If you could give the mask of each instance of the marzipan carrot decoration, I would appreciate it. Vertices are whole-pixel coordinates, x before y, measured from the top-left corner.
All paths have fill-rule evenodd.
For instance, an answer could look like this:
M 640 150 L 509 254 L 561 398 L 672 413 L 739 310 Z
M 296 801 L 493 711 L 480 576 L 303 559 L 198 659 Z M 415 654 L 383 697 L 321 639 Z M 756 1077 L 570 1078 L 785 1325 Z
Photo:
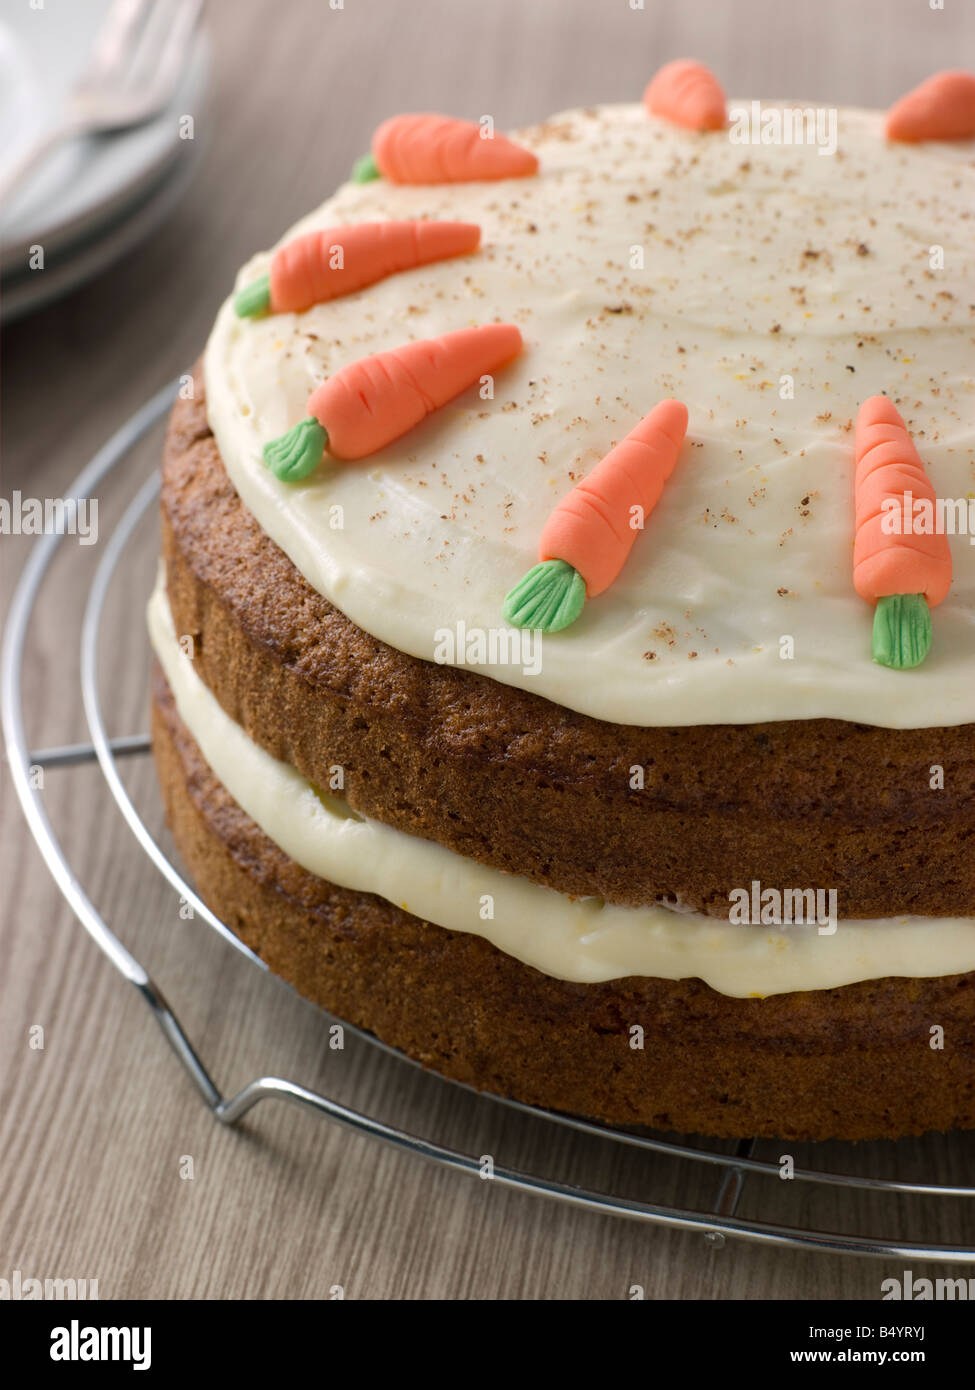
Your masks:
M 352 293 L 380 280 L 429 263 L 472 253 L 479 245 L 480 229 L 476 224 L 450 221 L 405 221 L 369 222 L 314 231 L 291 241 L 274 253 L 269 274 L 258 278 L 236 295 L 233 305 L 238 316 L 247 317 L 267 312 L 301 312 L 318 303 Z
M 587 598 L 592 598 L 607 589 L 620 572 L 636 538 L 640 524 L 656 504 L 675 465 L 686 430 L 689 413 L 680 401 L 662 400 L 557 506 L 544 526 L 539 543 L 540 562 L 506 595 L 502 614 L 511 625 L 557 632 L 577 620 Z
M 960 139 L 975 137 L 975 74 L 961 70 L 946 70 L 935 74 L 903 97 L 888 111 L 886 122 L 886 134 L 889 140 L 908 142 Z
M 873 658 L 879 664 L 898 669 L 915 667 L 923 661 L 931 645 L 931 610 L 947 596 L 952 578 L 952 559 L 946 534 L 931 534 L 890 532 L 888 517 L 906 512 L 906 494 L 935 503 L 935 493 L 920 457 L 898 411 L 886 396 L 872 396 L 861 405 L 856 422 L 855 537 L 853 578 L 857 594 L 876 605 L 873 629 Z
M 666 64 L 655 75 L 645 90 L 643 100 L 649 111 L 676 124 L 696 130 L 719 130 L 726 124 L 726 101 L 724 91 L 714 74 L 704 65 L 690 59 L 680 59 Z
M 502 135 L 485 135 L 478 124 L 436 114 L 420 113 L 395 116 L 380 125 L 373 136 L 371 154 L 360 159 L 353 170 L 353 179 L 361 183 L 380 176 L 398 184 L 431 184 L 504 179 L 531 176 L 537 172 L 538 162 L 535 155 Z
M 264 460 L 278 478 L 295 482 L 308 476 L 320 462 L 326 448 L 338 459 L 357 459 L 373 453 L 420 423 L 426 416 L 515 357 L 522 348 L 521 332 L 512 324 L 489 324 L 448 333 L 434 339 L 416 341 L 353 361 L 325 381 L 308 397 L 309 416 L 263 449 Z

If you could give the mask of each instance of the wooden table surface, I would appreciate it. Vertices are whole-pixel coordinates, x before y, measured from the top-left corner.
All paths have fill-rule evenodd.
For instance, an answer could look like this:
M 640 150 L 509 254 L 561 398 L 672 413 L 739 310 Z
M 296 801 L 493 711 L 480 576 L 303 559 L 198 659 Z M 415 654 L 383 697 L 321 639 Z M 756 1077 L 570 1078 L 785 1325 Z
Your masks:
M 97 1278 L 101 1297 L 323 1297 L 433 1298 L 627 1298 L 636 1284 L 651 1298 L 879 1297 L 881 1279 L 902 1272 L 904 1260 L 862 1260 L 734 1242 L 715 1250 L 701 1236 L 597 1216 L 424 1164 L 284 1105 L 263 1105 L 236 1131 L 213 1122 L 140 1001 L 81 930 L 42 866 L 5 775 L 0 856 L 0 1276 Z M 642 10 L 625 0 L 344 0 L 210 0 L 214 65 L 208 105 L 194 114 L 204 161 L 187 198 L 152 239 L 103 278 L 3 333 L 3 495 L 59 496 L 100 443 L 151 394 L 194 361 L 236 267 L 337 185 L 381 118 L 402 109 L 440 109 L 473 118 L 489 112 L 504 129 L 568 106 L 637 96 L 660 62 L 690 53 L 714 65 L 730 93 L 882 106 L 935 69 L 963 62 L 975 36 L 975 7 L 948 0 L 942 12 L 919 0 L 822 0 L 807 6 L 772 0 L 647 0 Z M 43 801 L 95 903 L 171 999 L 221 1089 L 229 1093 L 262 1072 L 278 1073 L 502 1163 L 545 1163 L 560 1173 L 708 1209 L 718 1188 L 718 1171 L 603 1151 L 449 1088 L 355 1040 L 332 1052 L 323 1016 L 237 954 L 202 922 L 182 917 L 175 895 L 140 854 L 94 768 L 46 772 Z M 77 680 L 78 628 L 84 589 L 103 547 L 65 543 L 38 615 L 25 682 L 33 747 L 85 736 Z M 147 650 L 138 612 L 153 575 L 157 528 L 150 517 L 127 556 L 107 614 L 101 666 L 112 732 L 144 730 Z M 971 1179 L 975 1148 L 960 1137 L 946 1142 L 803 1150 L 802 1160 L 866 1171 L 879 1165 L 929 1181 Z M 741 1205 L 748 1217 L 834 1224 L 878 1216 L 877 1200 L 752 1178 Z M 887 1221 L 888 1233 L 975 1244 L 975 1219 L 939 1203 L 912 1229 L 902 1206 Z M 158 430 L 100 494 L 102 535 L 158 457 Z M 144 758 L 125 773 L 154 831 L 162 831 L 150 764 Z M 31 541 L 15 535 L 2 540 L 5 603 Z M 784 1146 L 771 1144 L 760 1152 L 776 1161 Z M 44 1048 L 29 1046 L 39 1024 Z

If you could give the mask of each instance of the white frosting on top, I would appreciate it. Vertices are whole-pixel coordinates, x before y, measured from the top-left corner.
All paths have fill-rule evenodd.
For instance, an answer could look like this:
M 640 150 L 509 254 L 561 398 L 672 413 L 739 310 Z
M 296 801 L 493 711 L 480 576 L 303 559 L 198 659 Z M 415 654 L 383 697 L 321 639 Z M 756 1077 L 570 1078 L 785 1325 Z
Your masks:
M 374 893 L 429 923 L 483 937 L 507 954 L 556 978 L 589 983 L 637 975 L 669 979 L 700 978 L 722 994 L 741 997 L 830 988 L 884 976 L 933 977 L 975 970 L 975 918 L 909 918 L 838 922 L 834 935 L 820 935 L 814 926 L 775 928 L 736 925 L 697 914 L 679 914 L 659 906 L 636 909 L 607 905 L 597 899 L 576 899 L 458 855 L 435 842 L 420 839 L 352 812 L 345 803 L 316 789 L 298 771 L 262 750 L 223 710 L 177 642 L 164 590 L 160 584 L 149 603 L 149 632 L 182 718 L 212 770 L 240 806 L 281 850 L 305 869 L 349 889 Z M 483 915 L 486 900 L 493 904 L 493 917 Z
M 639 105 L 564 114 L 519 136 L 541 158 L 538 178 L 432 187 L 348 185 L 286 235 L 361 220 L 431 216 L 476 221 L 484 231 L 480 254 L 414 270 L 300 314 L 241 321 L 225 303 L 207 347 L 206 376 L 210 421 L 230 476 L 246 506 L 310 582 L 359 626 L 396 648 L 430 660 L 443 655 L 442 631 L 498 629 L 504 594 L 536 560 L 539 531 L 554 504 L 662 397 L 676 395 L 690 409 L 688 440 L 663 496 L 612 589 L 588 603 L 576 625 L 544 640 L 540 672 L 489 659 L 481 671 L 597 718 L 643 726 L 834 717 L 893 728 L 975 722 L 975 550 L 966 534 L 952 537 L 955 577 L 950 597 L 935 612 L 932 654 L 915 672 L 891 671 L 871 662 L 872 609 L 852 589 L 854 417 L 862 399 L 884 391 L 899 405 L 941 498 L 975 496 L 975 257 L 975 142 L 888 145 L 880 113 L 843 108 L 834 156 L 810 146 L 734 144 L 726 132 L 700 135 L 651 119 Z M 497 376 L 492 401 L 472 390 L 383 451 L 357 463 L 327 464 L 301 485 L 280 483 L 261 462 L 262 446 L 306 415 L 306 396 L 324 377 L 366 353 L 491 319 L 518 323 L 526 341 L 524 356 Z M 242 269 L 239 286 L 268 269 L 266 253 Z

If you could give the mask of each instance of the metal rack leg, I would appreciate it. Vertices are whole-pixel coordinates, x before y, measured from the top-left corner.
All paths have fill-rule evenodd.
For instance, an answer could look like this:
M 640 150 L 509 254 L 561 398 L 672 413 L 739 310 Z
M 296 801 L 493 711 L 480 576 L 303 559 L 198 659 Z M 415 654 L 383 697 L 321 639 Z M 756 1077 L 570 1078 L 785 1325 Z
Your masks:
M 729 1167 L 724 1173 L 713 1208 L 714 1214 L 724 1220 L 735 1215 L 747 1176 L 746 1172 L 740 1167 Z M 748 1159 L 752 1156 L 756 1143 L 755 1139 L 740 1140 L 736 1147 L 736 1157 Z M 720 1249 L 725 1245 L 726 1239 L 722 1232 L 716 1230 L 706 1232 L 705 1239 L 713 1248 Z

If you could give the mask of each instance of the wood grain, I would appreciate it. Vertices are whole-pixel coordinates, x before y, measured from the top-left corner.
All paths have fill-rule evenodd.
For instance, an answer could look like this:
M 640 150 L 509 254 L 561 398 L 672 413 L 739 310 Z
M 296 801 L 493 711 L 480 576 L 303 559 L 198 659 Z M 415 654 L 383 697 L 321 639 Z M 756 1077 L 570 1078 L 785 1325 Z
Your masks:
M 881 1280 L 901 1265 L 770 1249 L 737 1241 L 715 1251 L 698 1236 L 599 1217 L 433 1168 L 284 1107 L 261 1107 L 235 1132 L 210 1119 L 141 1003 L 84 935 L 45 872 L 4 778 L 0 855 L 0 1276 L 97 1277 L 102 1297 L 326 1297 L 340 1285 L 348 1298 L 623 1298 L 638 1284 L 653 1298 L 879 1297 Z M 380 119 L 401 108 L 442 109 L 472 118 L 490 112 L 502 128 L 586 102 L 636 96 L 659 63 L 690 52 L 718 68 L 729 91 L 881 106 L 936 68 L 955 64 L 975 37 L 975 10 L 955 3 L 935 12 L 919 0 L 823 0 L 799 7 L 772 0 L 628 4 L 626 0 L 496 0 L 484 5 L 446 0 L 347 0 L 339 11 L 320 0 L 222 0 L 209 6 L 215 68 L 208 106 L 195 114 L 204 164 L 188 197 L 154 238 L 97 282 L 4 333 L 4 495 L 58 496 L 94 450 L 146 397 L 194 361 L 237 265 L 320 199 L 343 177 Z M 707 1209 L 716 1194 L 717 1174 L 583 1143 L 448 1088 L 352 1039 L 343 1052 L 330 1051 L 324 1017 L 238 955 L 200 921 L 182 919 L 176 897 L 141 857 L 93 768 L 47 773 L 43 800 L 96 904 L 172 1000 L 220 1087 L 230 1092 L 263 1071 L 284 1075 L 507 1164 L 551 1163 L 566 1176 Z M 63 546 L 35 631 L 26 689 L 33 746 L 83 737 L 75 658 L 83 590 L 102 547 Z M 130 553 L 108 612 L 101 672 L 114 732 L 145 728 L 147 647 L 135 612 L 151 582 L 157 538 L 149 519 Z M 971 1178 L 973 1143 L 960 1138 L 934 1143 L 804 1152 L 798 1160 L 868 1170 L 877 1163 L 927 1181 Z M 877 1200 L 751 1180 L 741 1208 L 751 1218 L 813 1221 L 825 1226 L 880 1219 Z M 887 1224 L 934 1241 L 975 1241 L 973 1215 L 939 1204 L 911 1227 L 902 1209 Z M 102 534 L 157 458 L 158 432 L 100 499 Z M 150 765 L 143 760 L 125 771 L 153 829 L 162 832 Z M 30 542 L 6 537 L 2 557 L 5 602 Z M 44 1050 L 29 1049 L 28 1029 L 44 1026 Z M 188 1154 L 196 1176 L 179 1176 Z

